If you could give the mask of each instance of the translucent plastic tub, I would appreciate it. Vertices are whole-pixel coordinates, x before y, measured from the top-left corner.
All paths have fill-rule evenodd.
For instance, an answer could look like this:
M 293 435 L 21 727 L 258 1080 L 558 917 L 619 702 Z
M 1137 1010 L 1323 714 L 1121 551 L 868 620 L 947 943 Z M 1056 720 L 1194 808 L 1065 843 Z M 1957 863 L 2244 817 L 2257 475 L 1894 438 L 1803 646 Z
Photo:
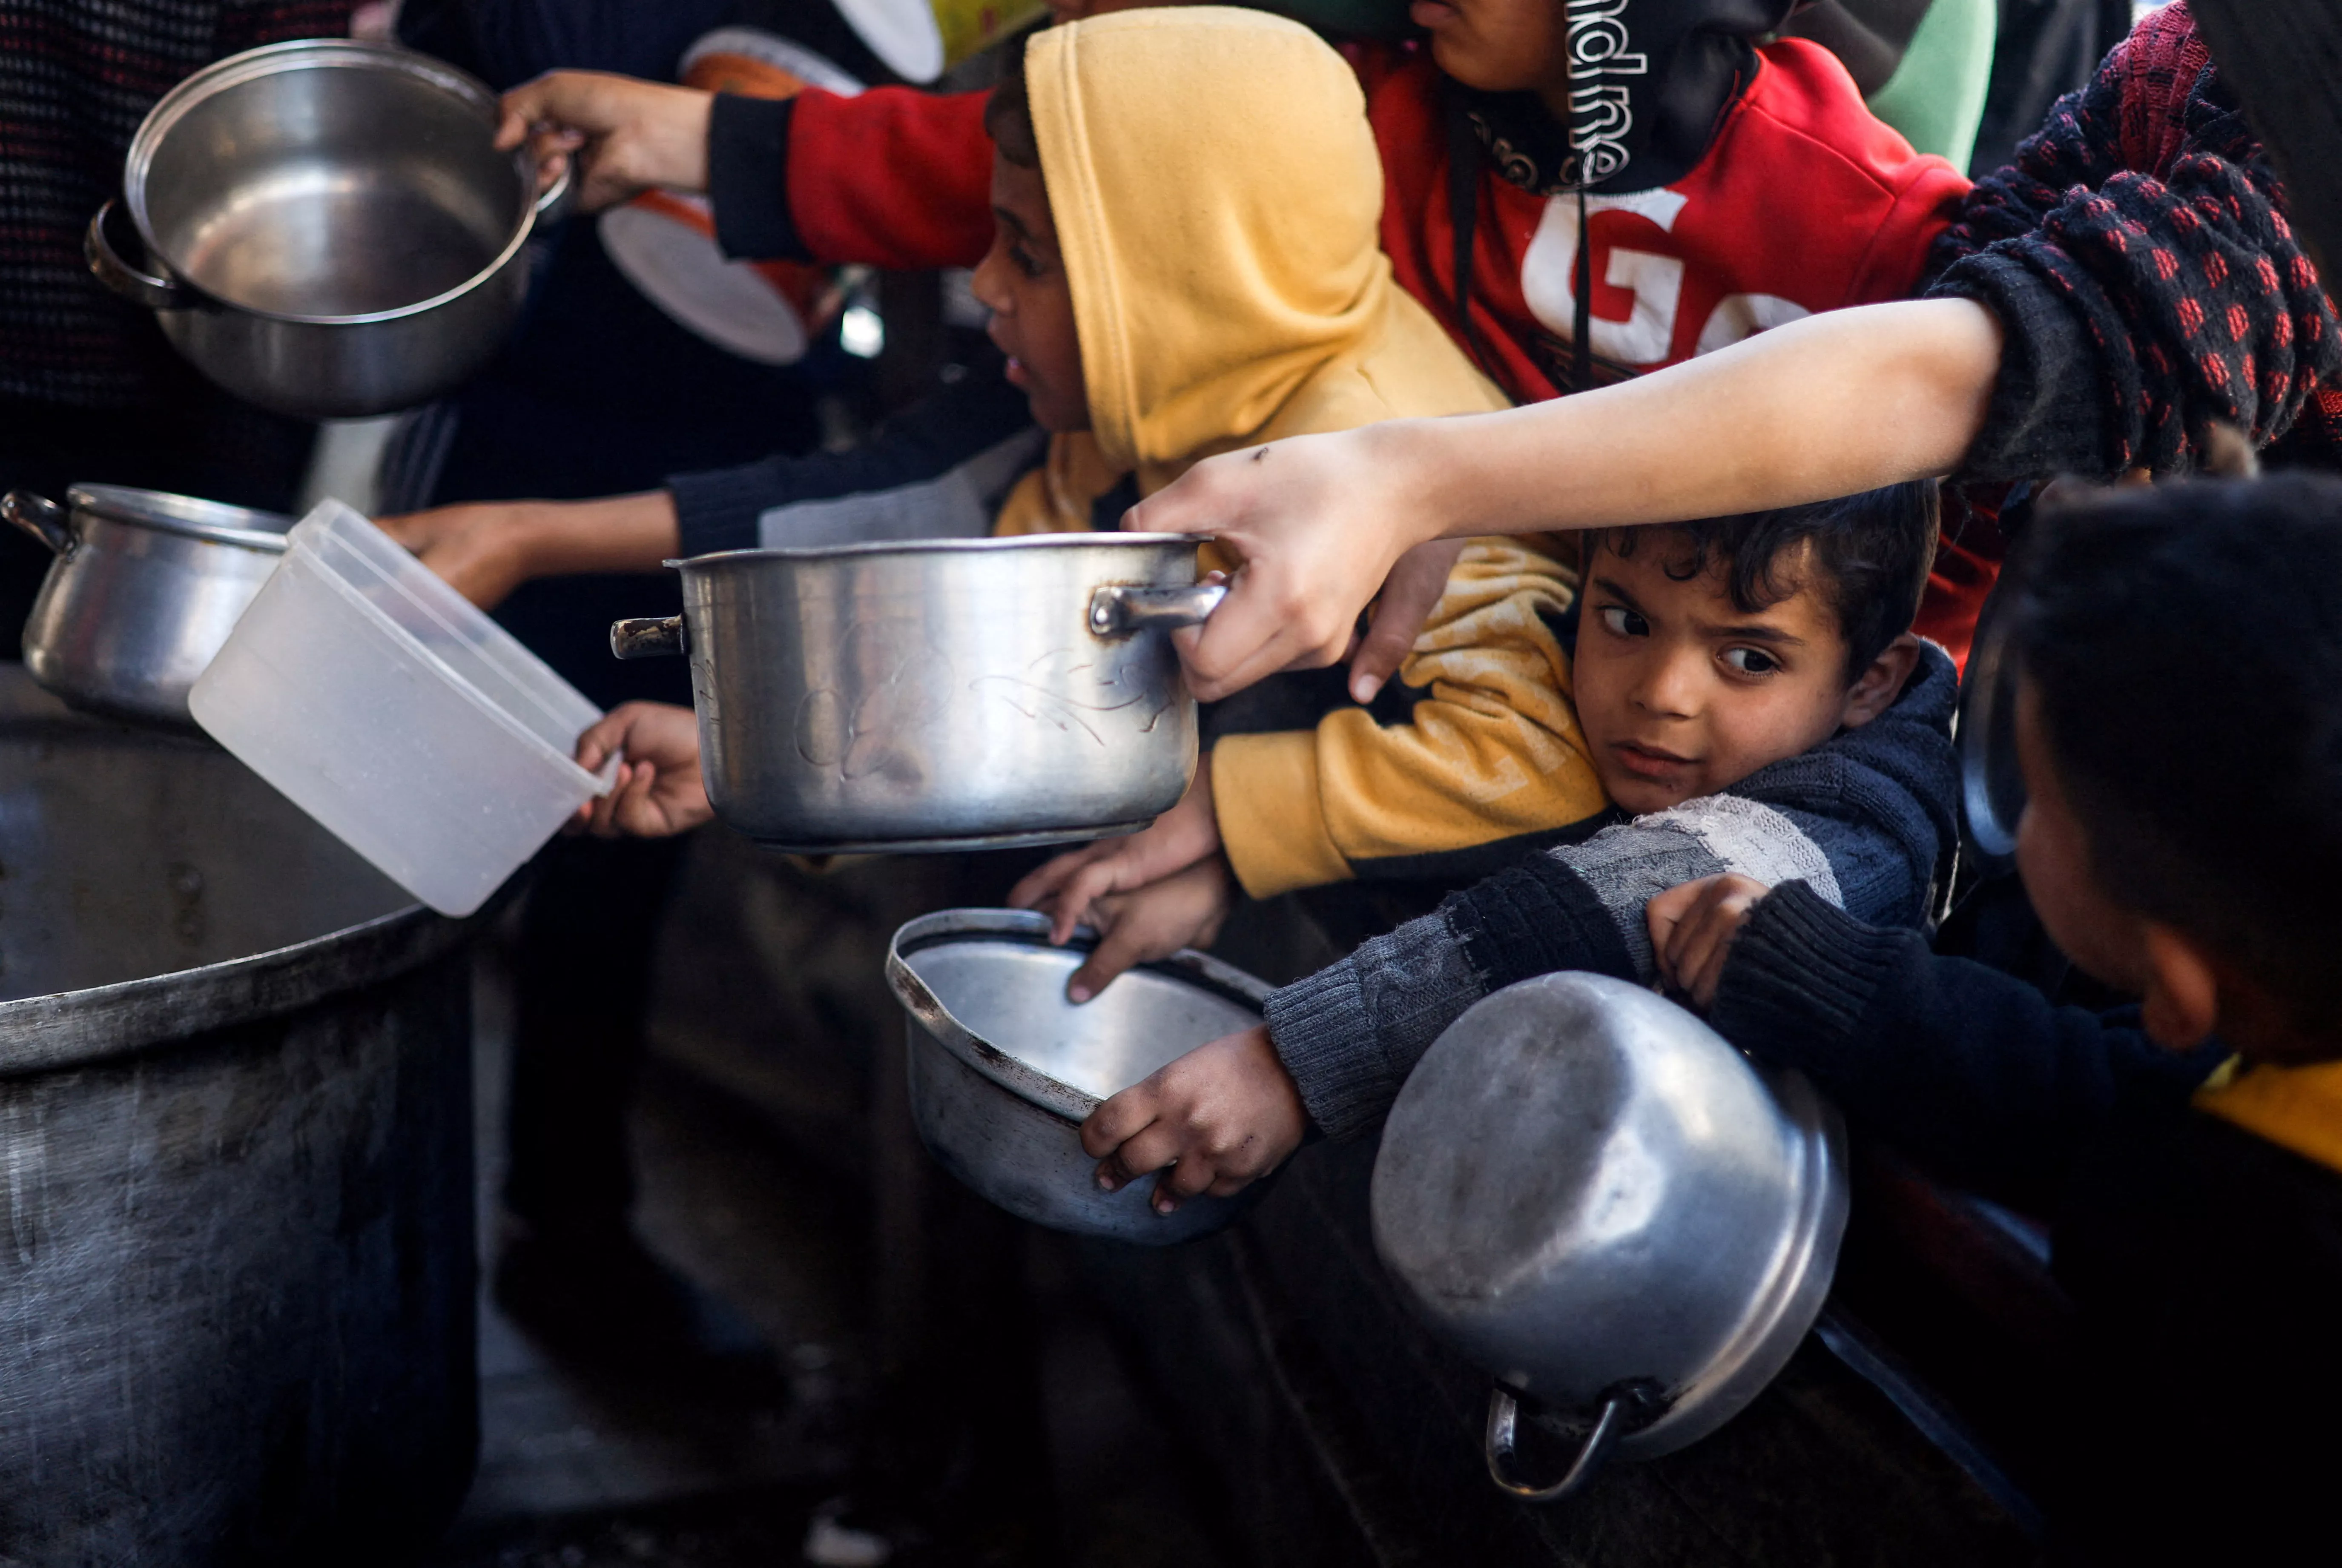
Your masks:
M 571 761 L 576 735 L 599 717 L 599 710 L 412 555 L 348 507 L 328 500 L 291 530 L 289 550 L 188 696 L 195 720 L 231 753 L 419 900 L 449 915 L 467 915 L 545 843 L 582 803 L 608 790 L 616 762 L 597 778 Z

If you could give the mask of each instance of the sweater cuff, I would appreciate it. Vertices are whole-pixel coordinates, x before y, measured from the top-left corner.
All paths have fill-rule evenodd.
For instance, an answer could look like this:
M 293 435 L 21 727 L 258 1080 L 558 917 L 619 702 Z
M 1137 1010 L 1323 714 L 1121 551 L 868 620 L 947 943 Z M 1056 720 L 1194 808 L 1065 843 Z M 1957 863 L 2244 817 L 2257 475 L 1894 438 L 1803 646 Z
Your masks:
M 1782 884 L 1756 904 L 1735 937 L 1707 1019 L 1728 1042 L 1767 1060 L 1801 1067 L 1825 1063 L 1851 1040 L 1874 1004 L 1899 972 L 1913 933 L 1871 927 L 1845 914 L 1798 880 Z
M 2115 443 L 2101 354 L 2079 313 L 2020 255 L 1993 250 L 1965 256 L 1927 290 L 1927 297 L 1964 297 L 1992 311 L 2004 325 L 2003 347 L 1985 425 L 1963 460 L 1957 478 L 1976 483 L 2006 483 L 2061 473 L 2107 476 Z
M 768 461 L 731 468 L 670 476 L 666 482 L 678 517 L 678 551 L 684 559 L 726 550 L 757 547 L 760 543 L 759 524 L 762 514 L 773 502 L 774 484 Z
M 1378 1053 L 1372 1048 L 1372 1026 L 1356 960 L 1346 959 L 1270 994 L 1263 1010 L 1273 1044 L 1296 1087 L 1313 1123 L 1331 1138 L 1349 1137 L 1372 1125 L 1395 1095 Z
M 787 203 L 787 148 L 795 99 L 768 99 L 718 93 L 711 106 L 707 151 L 708 192 L 719 247 L 727 258 L 811 260 L 795 225 Z
M 1299 888 L 1352 880 L 1354 872 L 1331 836 L 1321 807 L 1316 730 L 1224 736 L 1215 744 L 1210 760 L 1215 811 L 1224 847 L 1246 894 L 1257 901 Z

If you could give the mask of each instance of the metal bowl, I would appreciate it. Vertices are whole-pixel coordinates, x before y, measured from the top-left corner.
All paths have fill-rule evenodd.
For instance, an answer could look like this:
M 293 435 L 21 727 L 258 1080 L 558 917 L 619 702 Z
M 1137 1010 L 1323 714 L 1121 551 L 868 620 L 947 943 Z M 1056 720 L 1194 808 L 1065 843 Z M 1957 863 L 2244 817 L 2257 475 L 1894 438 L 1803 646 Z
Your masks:
M 487 362 L 517 316 L 527 285 L 524 245 L 561 189 L 539 195 L 529 155 L 495 149 L 498 100 L 477 80 L 430 56 L 383 43 L 311 38 L 248 50 L 198 71 L 163 97 L 142 123 L 125 156 L 124 204 L 147 258 L 144 267 L 126 261 L 109 229 L 110 202 L 92 219 L 85 245 L 91 266 L 110 288 L 155 311 L 165 337 L 205 375 L 244 399 L 299 418 L 357 417 L 415 406 L 455 387 Z
M 1192 1197 L 1166 1217 L 1150 1208 L 1151 1180 L 1107 1193 L 1095 1184 L 1096 1162 L 1079 1145 L 1078 1126 L 1103 1100 L 1206 1042 L 1257 1025 L 1269 985 L 1192 950 L 1130 970 L 1088 1004 L 1075 1005 L 1066 996 L 1066 984 L 1095 943 L 1085 934 L 1063 949 L 1046 945 L 1048 919 L 1035 913 L 1004 910 L 952 910 L 913 920 L 896 933 L 886 964 L 889 984 L 908 1013 L 909 1093 L 917 1132 L 934 1157 L 966 1185 L 1010 1213 L 1054 1230 L 1150 1244 L 1180 1243 L 1221 1229 L 1239 1216 L 1266 1185 L 1259 1182 L 1235 1198 Z
M 85 484 L 70 488 L 65 508 L 26 490 L 0 497 L 0 516 L 55 553 L 22 635 L 24 661 L 35 682 L 77 708 L 130 721 L 198 734 L 186 696 L 285 553 L 292 517 L 165 493 L 112 485 Z
M 1479 1003 L 1438 1038 L 1406 1084 L 1388 1119 L 1371 1187 L 1376 1248 L 1426 1322 L 1495 1377 L 1488 1431 L 1488 1465 L 1500 1487 L 1546 1501 L 1581 1486 L 1609 1453 L 1640 1459 L 1673 1452 L 1714 1431 L 1753 1399 L 1786 1363 L 1817 1313 L 1829 1284 L 1847 1209 L 1841 1132 L 1834 1114 L 1796 1074 L 1764 1074 L 1695 1016 L 1648 991 L 1609 977 L 1568 973 L 1523 982 Z M 1583 1444 L 1560 1482 L 1536 1485 L 1513 1473 L 1517 1396 L 1531 1396 Z

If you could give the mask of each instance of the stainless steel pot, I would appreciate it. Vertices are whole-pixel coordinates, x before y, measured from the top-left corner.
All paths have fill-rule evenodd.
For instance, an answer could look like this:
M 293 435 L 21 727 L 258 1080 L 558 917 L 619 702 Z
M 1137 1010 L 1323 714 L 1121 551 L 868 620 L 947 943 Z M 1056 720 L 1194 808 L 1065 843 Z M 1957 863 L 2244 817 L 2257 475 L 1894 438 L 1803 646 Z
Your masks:
M 241 398 L 299 418 L 371 416 L 421 404 L 455 387 L 487 362 L 517 316 L 528 283 L 522 248 L 563 186 L 538 196 L 535 167 L 525 152 L 496 152 L 497 100 L 480 82 L 429 56 L 385 44 L 320 38 L 277 44 L 233 55 L 193 75 L 157 102 L 133 139 L 125 163 L 124 205 L 145 253 L 145 267 L 125 261 L 110 232 L 111 201 L 91 219 L 85 250 L 95 275 L 123 296 L 154 310 L 167 339 L 205 375 Z
M 1676 1451 L 1715 1430 L 1751 1401 L 1783 1366 L 1812 1323 L 1827 1291 L 1847 1210 L 1842 1134 L 1834 1114 L 1798 1075 L 1762 1074 L 1696 1017 L 1651 993 L 1608 977 L 1566 973 L 1523 982 L 1479 1003 L 1438 1038 L 1406 1084 L 1388 1118 L 1371 1186 L 1376 1250 L 1425 1320 L 1495 1377 L 1486 1438 L 1488 1470 L 1499 1487 L 1524 1498 L 1549 1502 L 1581 1488 L 1610 1454 L 1640 1459 Z M 1576 1457 L 1556 1481 L 1522 1480 L 1515 1452 L 1525 1396 L 1577 1443 Z
M 1166 630 L 1201 622 L 1225 590 L 1195 583 L 1196 539 L 1186 535 L 1103 533 L 732 552 L 682 561 L 684 615 L 614 625 L 613 652 L 622 658 L 688 652 L 700 733 L 702 770 L 716 813 L 745 834 L 776 847 L 806 852 L 949 850 L 1049 843 L 1136 830 L 1177 802 L 1192 777 L 1197 751 L 1196 712 Z
M 195 732 L 186 702 L 188 689 L 209 664 L 285 551 L 292 517 L 157 492 L 105 485 L 76 485 L 67 492 L 69 510 L 28 491 L 14 491 L 0 499 L 0 515 L 55 554 L 24 631 L 22 655 L 35 681 L 75 706 L 120 718 Z
M 1149 1244 L 1171 1244 L 1217 1231 L 1239 1217 L 1267 1185 L 1259 1182 L 1235 1198 L 1190 1198 L 1166 1217 L 1150 1208 L 1151 1179 L 1106 1193 L 1094 1183 L 1096 1163 L 1079 1145 L 1078 1126 L 1105 1099 L 1208 1041 L 1257 1025 L 1269 985 L 1192 950 L 1127 972 L 1088 1004 L 1075 1005 L 1066 997 L 1066 984 L 1094 944 L 1086 934 L 1063 949 L 1046 945 L 1047 918 L 1022 910 L 952 910 L 913 920 L 896 933 L 886 965 L 889 984 L 908 1014 L 909 1094 L 919 1136 L 939 1163 L 979 1194 L 1009 1213 L 1051 1229 Z

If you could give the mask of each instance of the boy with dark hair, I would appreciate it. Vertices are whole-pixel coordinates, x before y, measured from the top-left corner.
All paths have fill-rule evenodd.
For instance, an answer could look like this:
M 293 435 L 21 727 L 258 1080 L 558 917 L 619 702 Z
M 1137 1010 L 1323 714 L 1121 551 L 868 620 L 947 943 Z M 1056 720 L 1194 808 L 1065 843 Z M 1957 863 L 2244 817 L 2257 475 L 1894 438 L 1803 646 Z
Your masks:
M 1918 925 L 1941 854 L 1954 837 L 1956 773 L 1947 730 L 1956 686 L 1948 657 L 1909 633 L 1937 538 L 1935 488 L 1923 483 L 1775 514 L 1589 534 L 1575 640 L 1574 697 L 1585 762 L 1615 807 L 1585 823 L 1568 843 L 1530 857 L 1269 999 L 1263 1026 L 1208 1044 L 1106 1102 L 1083 1127 L 1109 1187 L 1168 1165 L 1155 1199 L 1165 1213 L 1196 1193 L 1231 1193 L 1283 1161 L 1311 1125 L 1336 1137 L 1376 1125 L 1430 1041 L 1477 1000 L 1526 974 L 1579 968 L 1646 981 L 1656 973 L 1644 906 L 1666 888 L 1729 870 L 1762 884 L 1800 878 L 1861 920 Z
M 1673 889 L 1649 909 L 1660 967 L 1735 1044 L 1807 1072 L 1850 1117 L 1960 1185 L 2053 1217 L 2052 1266 L 2082 1311 L 2081 1363 L 2041 1414 L 2074 1423 L 2055 1527 L 2070 1554 L 2112 1562 L 2275 1562 L 2316 1558 L 2342 1449 L 2330 1423 L 2342 1394 L 2342 483 L 2299 476 L 2107 494 L 2042 519 L 2013 608 L 2020 763 L 2030 796 L 2018 834 L 2018 868 L 2047 932 L 2078 966 L 2142 1001 L 2106 1015 L 2053 1006 L 2027 984 L 1960 959 L 1933 956 L 1916 932 L 1876 930 L 1797 882 L 1765 891 L 1733 876 Z

